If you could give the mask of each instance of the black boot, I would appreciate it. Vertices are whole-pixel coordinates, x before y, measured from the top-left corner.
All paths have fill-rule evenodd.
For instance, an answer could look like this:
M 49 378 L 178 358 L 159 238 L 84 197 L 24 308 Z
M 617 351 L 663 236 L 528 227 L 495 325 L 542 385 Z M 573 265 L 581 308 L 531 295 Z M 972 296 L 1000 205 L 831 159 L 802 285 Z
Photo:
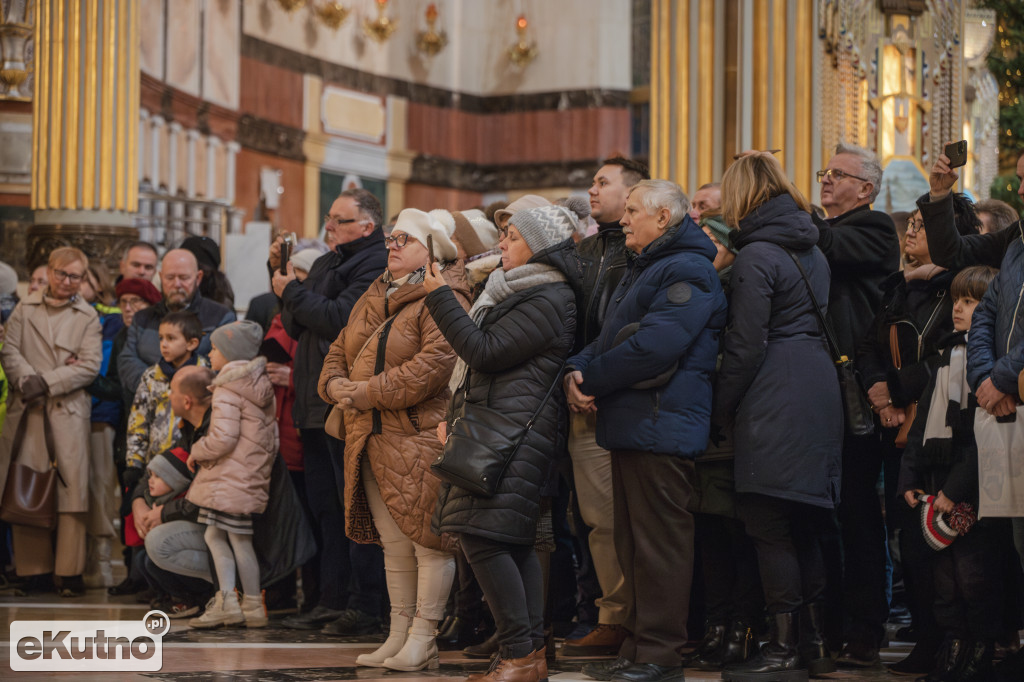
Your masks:
M 701 641 L 693 651 L 681 657 L 683 666 L 692 666 L 700 660 L 714 656 L 723 644 L 727 629 L 726 625 L 714 625 L 708 624 L 706 631 Z
M 823 637 L 824 623 L 824 602 L 820 600 L 804 606 L 801 612 L 800 631 L 800 653 L 811 677 L 816 677 L 836 671 L 836 667 Z
M 993 663 L 994 653 L 994 640 L 975 640 L 968 649 L 958 677 L 958 682 L 987 682 L 993 679 L 994 675 Z
M 917 641 L 908 656 L 902 660 L 889 666 L 890 670 L 898 674 L 925 674 L 936 668 L 938 655 L 942 648 L 943 638 L 937 626 L 932 625 L 926 627 L 919 631 Z
M 958 637 L 947 636 L 940 651 L 937 667 L 924 677 L 917 678 L 916 682 L 951 682 L 959 679 L 959 674 L 966 656 L 966 642 Z
M 478 644 L 487 638 L 487 633 L 481 630 L 479 624 L 475 625 L 469 620 L 454 615 L 445 624 L 436 637 L 436 642 L 439 649 L 445 651 L 462 649 L 466 647 Z
M 742 621 L 734 621 L 726 634 L 721 645 L 711 656 L 702 656 L 691 663 L 687 664 L 700 670 L 719 670 L 728 665 L 743 663 L 751 659 L 757 653 L 757 642 L 752 629 L 748 624 Z
M 799 654 L 798 645 L 799 619 L 796 612 L 775 613 L 772 635 L 770 640 L 753 659 L 746 663 L 730 666 L 724 671 L 722 679 L 728 682 L 759 682 L 767 680 L 774 682 L 805 682 L 809 676 Z

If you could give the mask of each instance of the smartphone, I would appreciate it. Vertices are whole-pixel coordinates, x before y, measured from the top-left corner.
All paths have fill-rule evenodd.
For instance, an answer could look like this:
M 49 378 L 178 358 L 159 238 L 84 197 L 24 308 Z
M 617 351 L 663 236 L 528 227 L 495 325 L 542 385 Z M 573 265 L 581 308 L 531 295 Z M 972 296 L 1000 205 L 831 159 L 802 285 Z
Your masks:
M 951 143 L 946 145 L 944 151 L 945 155 L 950 159 L 949 167 L 954 168 L 964 166 L 967 160 L 967 140 L 960 141 Z
M 280 273 L 283 275 L 287 275 L 287 266 L 293 251 L 295 243 L 295 237 L 294 233 L 288 233 L 283 236 L 281 247 L 280 268 Z
M 434 253 L 432 235 L 427 235 L 428 264 L 428 265 L 432 266 L 436 261 Z

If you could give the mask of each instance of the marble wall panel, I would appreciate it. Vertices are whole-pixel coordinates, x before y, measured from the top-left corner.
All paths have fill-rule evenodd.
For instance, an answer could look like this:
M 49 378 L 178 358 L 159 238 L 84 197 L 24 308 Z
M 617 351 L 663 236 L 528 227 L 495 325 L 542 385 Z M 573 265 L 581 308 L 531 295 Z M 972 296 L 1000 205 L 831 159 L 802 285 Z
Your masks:
M 275 226 L 281 229 L 303 233 L 303 221 L 305 173 L 305 164 L 300 161 L 295 161 L 254 151 L 243 147 L 238 154 L 236 164 L 236 194 L 235 205 L 244 211 L 249 218 L 253 217 L 259 204 L 259 172 L 262 166 L 282 170 L 281 183 L 284 191 L 280 196 L 280 207 L 273 214 Z
M 240 75 L 240 3 L 236 0 L 207 0 L 206 5 L 203 39 L 203 59 L 202 98 L 232 109 L 237 109 L 239 105 Z
M 164 78 L 165 67 L 164 54 L 165 26 L 164 19 L 167 0 L 137 0 L 138 6 L 140 44 L 139 59 L 142 71 L 160 79 Z
M 437 208 L 443 208 L 447 210 L 462 210 L 482 205 L 482 194 L 478 192 L 438 187 L 415 183 L 407 183 L 405 189 L 404 206 L 427 211 Z
M 167 54 L 166 74 L 165 79 L 168 84 L 190 94 L 199 96 L 200 92 L 201 47 L 199 39 L 202 35 L 201 18 L 201 0 L 176 0 L 168 7 L 166 27 Z
M 248 114 L 299 129 L 303 129 L 303 76 L 294 71 L 263 63 L 257 60 L 243 57 L 241 61 L 241 72 L 240 109 Z

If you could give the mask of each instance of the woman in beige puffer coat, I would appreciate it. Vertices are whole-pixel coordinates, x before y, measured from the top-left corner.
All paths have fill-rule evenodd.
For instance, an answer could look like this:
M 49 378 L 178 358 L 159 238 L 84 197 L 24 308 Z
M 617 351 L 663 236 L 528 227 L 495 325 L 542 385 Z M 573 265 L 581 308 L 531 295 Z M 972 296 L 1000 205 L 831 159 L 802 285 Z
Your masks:
M 454 575 L 454 560 L 429 529 L 440 482 L 428 469 L 442 449 L 435 430 L 445 415 L 449 394 L 448 383 L 457 358 L 424 306 L 423 272 L 428 260 L 427 235 L 431 235 L 438 260 L 455 261 L 456 249 L 450 238 L 455 225 L 445 226 L 432 214 L 409 208 L 401 212 L 388 243 L 388 271 L 355 303 L 347 325 L 329 350 L 320 379 L 318 392 L 325 401 L 345 408 L 345 530 L 350 539 L 363 543 L 377 542 L 383 546 L 391 613 L 390 635 L 380 650 L 357 657 L 357 664 L 401 670 L 417 670 L 438 665 L 434 631 L 443 611 Z M 443 274 L 463 305 L 468 307 L 468 286 L 461 261 L 449 262 Z

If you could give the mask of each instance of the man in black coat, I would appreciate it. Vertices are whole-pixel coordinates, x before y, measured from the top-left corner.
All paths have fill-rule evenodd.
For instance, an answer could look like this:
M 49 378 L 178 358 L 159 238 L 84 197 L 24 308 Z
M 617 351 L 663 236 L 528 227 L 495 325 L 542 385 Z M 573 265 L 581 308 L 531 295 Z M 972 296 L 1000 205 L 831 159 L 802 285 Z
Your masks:
M 826 168 L 818 173 L 821 190 L 821 203 L 830 217 L 817 221 L 820 232 L 818 246 L 828 260 L 832 276 L 829 299 L 828 314 L 843 355 L 853 358 L 881 304 L 883 280 L 899 268 L 899 240 L 892 220 L 886 213 L 870 209 L 881 188 L 882 168 L 875 154 L 865 148 L 840 144 Z M 875 487 L 883 465 L 877 429 L 875 434 L 859 437 L 847 434 L 844 439 L 839 516 L 842 533 L 844 564 L 843 588 L 846 644 L 840 655 L 839 664 L 871 666 L 876 664 L 888 614 L 886 561 L 887 535 Z
M 363 188 L 343 191 L 332 205 L 324 226 L 336 248 L 316 260 L 305 281 L 299 282 L 289 262 L 286 274 L 280 274 L 280 237 L 270 248 L 270 265 L 274 269 L 273 290 L 281 300 L 281 319 L 286 332 L 297 341 L 293 373 L 296 395 L 292 416 L 303 444 L 305 485 L 319 547 L 320 593 L 317 606 L 309 612 L 284 619 L 283 625 L 297 629 L 324 629 L 324 634 L 355 635 L 379 631 L 383 576 L 383 557 L 379 546 L 350 543 L 346 538 L 341 493 L 344 489 L 343 442 L 325 434 L 324 425 L 328 407 L 317 394 L 317 384 L 327 350 L 347 323 L 353 305 L 388 265 L 382 228 L 382 208 L 377 198 Z
M 597 627 L 582 638 L 565 640 L 563 654 L 573 656 L 616 655 L 627 634 L 622 627 L 627 615 L 623 576 L 614 547 L 611 453 L 596 444 L 596 414 L 589 412 L 571 414 L 569 445 L 576 496 L 583 521 L 590 530 L 589 537 L 581 537 L 579 541 L 588 543 L 601 594 L 595 602 L 599 610 Z M 583 266 L 583 286 L 577 297 L 578 317 L 575 352 L 579 352 L 600 334 L 609 302 L 626 269 L 627 259 L 624 235 L 619 221 L 623 216 L 630 187 L 649 176 L 646 165 L 621 157 L 605 159 L 595 175 L 589 193 L 591 215 L 598 223 L 598 232 L 578 243 L 577 251 Z

